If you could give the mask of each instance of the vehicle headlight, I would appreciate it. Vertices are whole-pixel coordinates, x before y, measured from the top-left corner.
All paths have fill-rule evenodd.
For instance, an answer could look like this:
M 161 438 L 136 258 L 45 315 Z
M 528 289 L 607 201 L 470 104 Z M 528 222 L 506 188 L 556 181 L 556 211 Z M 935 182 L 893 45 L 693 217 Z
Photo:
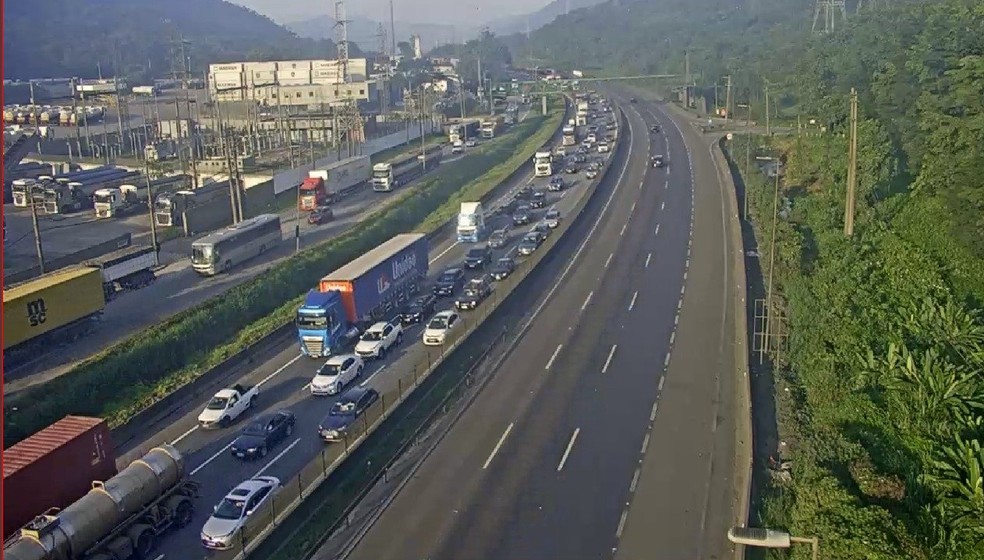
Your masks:
M 254 453 L 258 451 L 258 448 L 254 447 L 247 449 L 247 452 L 250 453 Z

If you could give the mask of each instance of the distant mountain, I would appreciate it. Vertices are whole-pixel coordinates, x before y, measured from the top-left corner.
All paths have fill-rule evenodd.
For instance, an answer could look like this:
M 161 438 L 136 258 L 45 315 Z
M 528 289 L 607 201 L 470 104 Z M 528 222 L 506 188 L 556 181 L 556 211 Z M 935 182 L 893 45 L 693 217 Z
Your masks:
M 490 21 L 486 24 L 492 32 L 498 35 L 507 35 L 515 33 L 523 33 L 527 31 L 527 22 L 529 25 L 529 29 L 533 31 L 551 23 L 559 16 L 564 14 L 568 9 L 572 11 L 577 9 L 595 6 L 607 0 L 555 0 L 537 11 L 526 15 L 507 16 Z
M 291 59 L 335 56 L 334 46 L 329 42 L 303 39 L 255 11 L 220 0 L 105 0 L 93 1 L 63 0 L 21 0 L 4 3 L 4 78 L 79 77 L 95 77 L 101 71 L 103 75 L 112 75 L 117 53 L 131 80 L 164 76 L 171 67 L 169 46 L 174 37 L 180 36 L 187 40 L 186 53 L 196 74 L 206 69 L 209 63 L 228 61 Z
M 412 34 L 418 34 L 421 38 L 422 48 L 425 52 L 437 46 L 449 43 L 454 39 L 458 41 L 477 35 L 477 29 L 467 29 L 443 24 L 413 23 L 397 21 L 395 25 L 397 42 L 408 41 Z M 368 18 L 355 16 L 350 19 L 347 32 L 350 41 L 355 43 L 364 51 L 378 51 L 380 40 L 378 36 L 379 22 Z M 335 38 L 335 20 L 327 15 L 322 15 L 313 18 L 286 24 L 287 28 L 301 37 L 314 39 Z M 383 22 L 388 41 L 392 41 L 389 22 Z

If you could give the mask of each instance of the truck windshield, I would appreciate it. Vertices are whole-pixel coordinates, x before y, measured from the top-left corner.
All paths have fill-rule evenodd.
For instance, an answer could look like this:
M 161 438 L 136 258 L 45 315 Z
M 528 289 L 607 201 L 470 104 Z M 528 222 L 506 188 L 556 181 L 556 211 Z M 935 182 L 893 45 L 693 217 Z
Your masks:
M 170 198 L 159 198 L 155 203 L 155 209 L 159 211 L 169 212 L 171 209 L 171 203 Z
M 458 222 L 460 226 L 472 226 L 476 225 L 476 217 L 473 215 L 467 214 L 458 215 L 460 216 Z
M 212 516 L 217 519 L 230 520 L 237 520 L 241 518 L 245 510 L 246 503 L 244 500 L 240 500 L 225 498 L 218 506 Z
M 297 316 L 296 323 L 297 327 L 301 329 L 313 329 L 318 330 L 325 329 L 329 326 L 329 321 L 327 315 L 315 315 L 299 312 Z
M 112 195 L 100 194 L 96 194 L 94 197 L 94 203 L 108 203 L 112 202 Z
M 389 178 L 390 172 L 390 170 L 376 170 L 374 171 L 373 172 L 373 177 L 376 178 Z
M 192 263 L 194 264 L 205 265 L 212 264 L 213 258 L 213 248 L 209 245 L 193 245 L 192 250 Z
M 213 397 L 209 402 L 206 407 L 207 409 L 214 410 L 225 410 L 227 406 L 228 399 L 224 397 Z

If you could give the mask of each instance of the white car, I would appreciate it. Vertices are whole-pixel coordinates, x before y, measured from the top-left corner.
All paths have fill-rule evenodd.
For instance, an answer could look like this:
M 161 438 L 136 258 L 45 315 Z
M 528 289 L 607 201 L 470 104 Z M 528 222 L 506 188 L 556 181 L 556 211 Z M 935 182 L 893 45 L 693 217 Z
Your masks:
M 468 139 L 465 143 L 465 147 L 470 148 L 476 147 L 478 142 L 474 139 Z
M 364 362 L 361 357 L 351 354 L 331 356 L 318 371 L 310 383 L 310 390 L 312 395 L 334 395 L 339 393 L 350 383 L 360 376 L 364 368 Z
M 555 229 L 559 226 L 561 219 L 561 215 L 558 209 L 549 209 L 544 216 L 543 221 L 550 229 Z
M 238 384 L 233 387 L 218 391 L 208 403 L 197 419 L 201 428 L 225 428 L 247 411 L 254 406 L 258 395 L 258 388 L 254 386 L 243 386 Z
M 392 347 L 401 343 L 403 335 L 402 330 L 402 326 L 398 320 L 391 322 L 377 322 L 367 329 L 360 339 L 355 348 L 355 353 L 363 359 L 377 359 L 383 357 Z
M 609 146 L 607 142 L 602 142 L 598 144 L 598 148 L 597 148 L 599 153 L 605 153 L 609 152 Z
M 240 484 L 226 495 L 220 503 L 215 507 L 212 515 L 203 526 L 201 533 L 202 544 L 207 548 L 215 550 L 227 550 L 233 548 L 237 543 L 237 533 L 242 530 L 250 516 L 270 499 L 281 485 L 279 479 L 271 476 L 258 476 Z
M 460 324 L 460 317 L 457 312 L 448 310 L 439 312 L 430 320 L 425 329 L 423 335 L 423 344 L 429 346 L 439 346 L 444 344 L 448 333 Z

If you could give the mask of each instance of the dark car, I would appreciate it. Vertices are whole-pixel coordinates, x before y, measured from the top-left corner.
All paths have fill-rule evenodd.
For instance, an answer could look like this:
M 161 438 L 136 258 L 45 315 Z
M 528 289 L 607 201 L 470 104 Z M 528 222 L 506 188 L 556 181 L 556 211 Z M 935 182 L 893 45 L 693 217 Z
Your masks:
M 243 459 L 265 458 L 269 450 L 292 434 L 295 424 L 295 415 L 286 409 L 272 413 L 263 415 L 252 420 L 245 428 L 240 436 L 232 443 L 231 451 L 234 456 Z
M 535 191 L 533 185 L 524 185 L 516 194 L 516 199 L 529 199 L 534 195 Z
M 579 169 L 575 166 L 571 165 L 566 168 L 565 172 L 568 174 L 577 174 Z
M 661 155 L 653 155 L 652 158 L 652 166 L 655 168 L 662 168 L 665 164 L 664 157 Z
M 465 287 L 463 295 L 455 301 L 455 305 L 458 310 L 473 310 L 492 293 L 493 288 L 487 277 L 483 277 L 475 278 L 469 281 Z
M 505 257 L 499 259 L 489 273 L 493 279 L 497 281 L 505 280 L 515 269 L 515 261 L 511 258 Z
M 530 215 L 531 211 L 530 207 L 526 205 L 522 205 L 516 209 L 512 217 L 512 221 L 514 225 L 524 225 L 529 223 L 531 219 Z
M 575 156 L 574 161 L 577 163 L 584 163 L 587 161 L 587 157 L 584 153 L 580 153 Z
M 327 206 L 317 206 L 308 216 L 307 220 L 309 224 L 315 225 L 319 225 L 331 220 L 333 217 L 333 212 L 331 208 Z
M 430 294 L 426 294 L 418 297 L 412 302 L 401 312 L 400 319 L 404 325 L 416 324 L 422 322 L 423 318 L 429 316 L 433 313 L 436 302 L 436 297 Z
M 332 407 L 327 415 L 321 422 L 318 429 L 319 437 L 328 442 L 335 442 L 344 440 L 349 437 L 351 427 L 360 416 L 380 397 L 376 389 L 360 387 L 354 387 L 344 393 Z
M 545 208 L 546 204 L 546 197 L 545 193 L 539 192 L 535 194 L 530 202 L 530 206 L 535 209 Z
M 656 133 L 660 132 L 660 127 L 658 124 L 654 124 L 651 128 L 651 132 Z
M 548 223 L 544 221 L 539 221 L 533 228 L 530 232 L 539 232 L 544 240 L 551 234 L 552 230 Z
M 433 290 L 434 295 L 439 296 L 450 296 L 464 283 L 465 275 L 465 271 L 460 268 L 450 268 L 445 270 L 437 280 Z
M 487 246 L 476 247 L 469 250 L 466 255 L 464 261 L 466 268 L 471 269 L 484 268 L 487 263 L 492 259 L 492 252 L 491 248 Z
M 565 184 L 563 178 L 559 176 L 553 176 L 550 181 L 548 188 L 549 191 L 556 192 L 562 191 L 565 187 Z
M 519 244 L 518 249 L 518 254 L 525 256 L 531 255 L 542 243 L 544 239 L 542 235 L 538 232 L 532 232 L 527 234 Z

